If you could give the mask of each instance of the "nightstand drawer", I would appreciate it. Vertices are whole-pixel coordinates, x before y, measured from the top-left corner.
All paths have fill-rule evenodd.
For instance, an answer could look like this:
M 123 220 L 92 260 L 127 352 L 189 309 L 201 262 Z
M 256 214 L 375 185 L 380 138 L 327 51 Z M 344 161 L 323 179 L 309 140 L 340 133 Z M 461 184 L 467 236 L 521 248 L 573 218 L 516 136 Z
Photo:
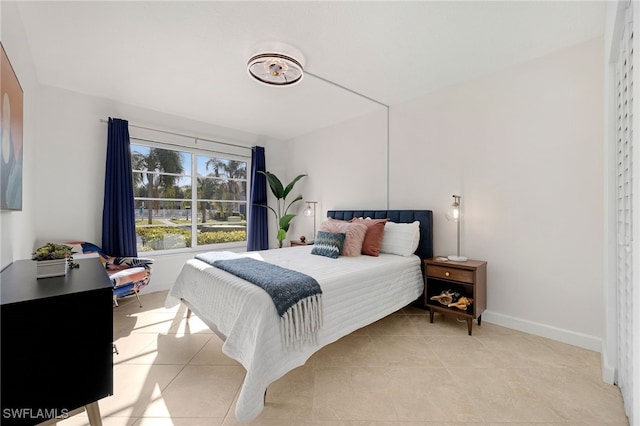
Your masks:
M 442 266 L 437 266 L 427 265 L 427 276 L 431 277 L 457 281 L 464 282 L 472 284 L 474 283 L 474 275 L 473 271 L 450 268 Z

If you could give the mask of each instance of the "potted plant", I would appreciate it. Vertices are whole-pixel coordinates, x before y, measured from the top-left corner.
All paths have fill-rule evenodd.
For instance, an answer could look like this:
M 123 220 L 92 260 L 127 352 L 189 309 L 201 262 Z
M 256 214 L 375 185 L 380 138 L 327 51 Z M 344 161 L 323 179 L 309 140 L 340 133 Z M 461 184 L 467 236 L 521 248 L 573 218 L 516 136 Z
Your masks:
M 47 244 L 37 249 L 32 254 L 32 260 L 37 261 L 37 278 L 42 278 L 60 276 L 66 275 L 66 267 L 75 268 L 79 266 L 78 264 L 73 262 L 72 247 L 63 244 L 47 243 Z
M 277 201 L 277 207 L 275 209 L 265 204 L 260 204 L 260 206 L 268 208 L 274 213 L 278 226 L 277 239 L 279 243 L 279 248 L 282 248 L 291 220 L 297 215 L 288 213 L 289 208 L 295 203 L 303 199 L 301 195 L 297 197 L 287 205 L 286 202 L 286 198 L 292 190 L 294 186 L 299 180 L 308 175 L 304 174 L 299 175 L 285 187 L 276 175 L 268 171 L 267 172 L 259 171 L 257 172 L 265 175 L 269 184 L 271 190 Z

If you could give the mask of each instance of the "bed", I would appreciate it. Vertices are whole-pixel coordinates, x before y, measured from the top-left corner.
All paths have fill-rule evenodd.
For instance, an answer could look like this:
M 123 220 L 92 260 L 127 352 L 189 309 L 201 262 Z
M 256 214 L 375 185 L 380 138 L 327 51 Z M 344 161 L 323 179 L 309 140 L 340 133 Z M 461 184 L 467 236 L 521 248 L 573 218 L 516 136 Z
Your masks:
M 401 255 L 382 252 L 377 256 L 341 256 L 334 258 L 310 254 L 319 244 L 235 254 L 213 252 L 206 254 L 212 258 L 248 257 L 300 272 L 314 278 L 322 289 L 322 322 L 313 341 L 293 347 L 285 347 L 281 334 L 281 319 L 270 296 L 261 288 L 217 267 L 211 265 L 209 261 L 192 258 L 186 262 L 170 291 L 165 303 L 168 308 L 182 302 L 224 340 L 223 353 L 244 365 L 246 373 L 236 405 L 236 418 L 242 422 L 251 421 L 264 409 L 264 396 L 269 385 L 295 368 L 304 364 L 311 355 L 323 347 L 420 299 L 423 289 L 423 259 L 433 256 L 432 215 L 431 210 L 329 210 L 328 217 L 336 220 L 347 221 L 356 218 L 387 219 L 395 224 L 409 224 L 418 222 L 419 238 L 415 254 Z

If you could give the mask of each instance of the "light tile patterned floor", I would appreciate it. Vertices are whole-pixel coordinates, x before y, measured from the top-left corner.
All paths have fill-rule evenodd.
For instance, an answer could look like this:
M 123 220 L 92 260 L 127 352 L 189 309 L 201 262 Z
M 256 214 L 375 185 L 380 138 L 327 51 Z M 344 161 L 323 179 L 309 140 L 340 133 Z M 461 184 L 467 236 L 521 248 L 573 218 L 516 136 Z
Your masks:
M 473 337 L 467 335 L 466 324 L 437 314 L 432 325 L 425 311 L 410 306 L 322 349 L 307 362 L 270 386 L 264 411 L 250 424 L 261 425 L 375 426 L 396 425 L 628 425 L 619 389 L 601 382 L 600 357 L 598 353 L 486 323 L 474 327 Z M 114 396 L 100 400 L 104 426 L 168 426 L 235 425 L 235 402 L 244 374 L 244 368 L 221 353 L 222 342 L 195 316 L 186 322 L 184 307 L 163 308 L 166 291 L 143 294 L 143 309 L 132 298 L 126 299 L 114 311 L 114 336 L 119 352 L 114 358 Z M 88 425 L 86 414 L 82 413 L 60 422 L 61 426 Z

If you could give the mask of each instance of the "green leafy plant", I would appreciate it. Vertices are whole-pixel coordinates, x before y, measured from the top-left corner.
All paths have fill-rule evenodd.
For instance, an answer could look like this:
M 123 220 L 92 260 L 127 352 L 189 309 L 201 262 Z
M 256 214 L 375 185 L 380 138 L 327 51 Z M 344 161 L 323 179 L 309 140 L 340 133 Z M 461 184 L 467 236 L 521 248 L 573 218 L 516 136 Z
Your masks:
M 277 238 L 280 249 L 283 245 L 283 242 L 286 238 L 286 234 L 289 228 L 291 220 L 297 215 L 288 213 L 290 207 L 294 204 L 302 199 L 301 194 L 288 204 L 286 204 L 286 198 L 292 190 L 294 186 L 299 180 L 308 175 L 304 174 L 299 175 L 285 187 L 276 175 L 268 171 L 267 172 L 259 171 L 257 172 L 265 175 L 269 184 L 271 190 L 277 201 L 277 205 L 275 209 L 265 204 L 259 204 L 260 206 L 268 208 L 274 213 L 278 225 Z
M 47 243 L 47 244 L 37 249 L 32 254 L 32 260 L 41 261 L 46 260 L 67 259 L 68 266 L 72 269 L 74 268 L 78 268 L 79 264 L 73 262 L 73 256 L 72 247 L 63 244 Z
M 37 249 L 32 254 L 32 260 L 36 260 L 39 261 L 43 260 L 66 259 L 72 255 L 72 247 L 63 244 L 47 243 L 47 244 Z

